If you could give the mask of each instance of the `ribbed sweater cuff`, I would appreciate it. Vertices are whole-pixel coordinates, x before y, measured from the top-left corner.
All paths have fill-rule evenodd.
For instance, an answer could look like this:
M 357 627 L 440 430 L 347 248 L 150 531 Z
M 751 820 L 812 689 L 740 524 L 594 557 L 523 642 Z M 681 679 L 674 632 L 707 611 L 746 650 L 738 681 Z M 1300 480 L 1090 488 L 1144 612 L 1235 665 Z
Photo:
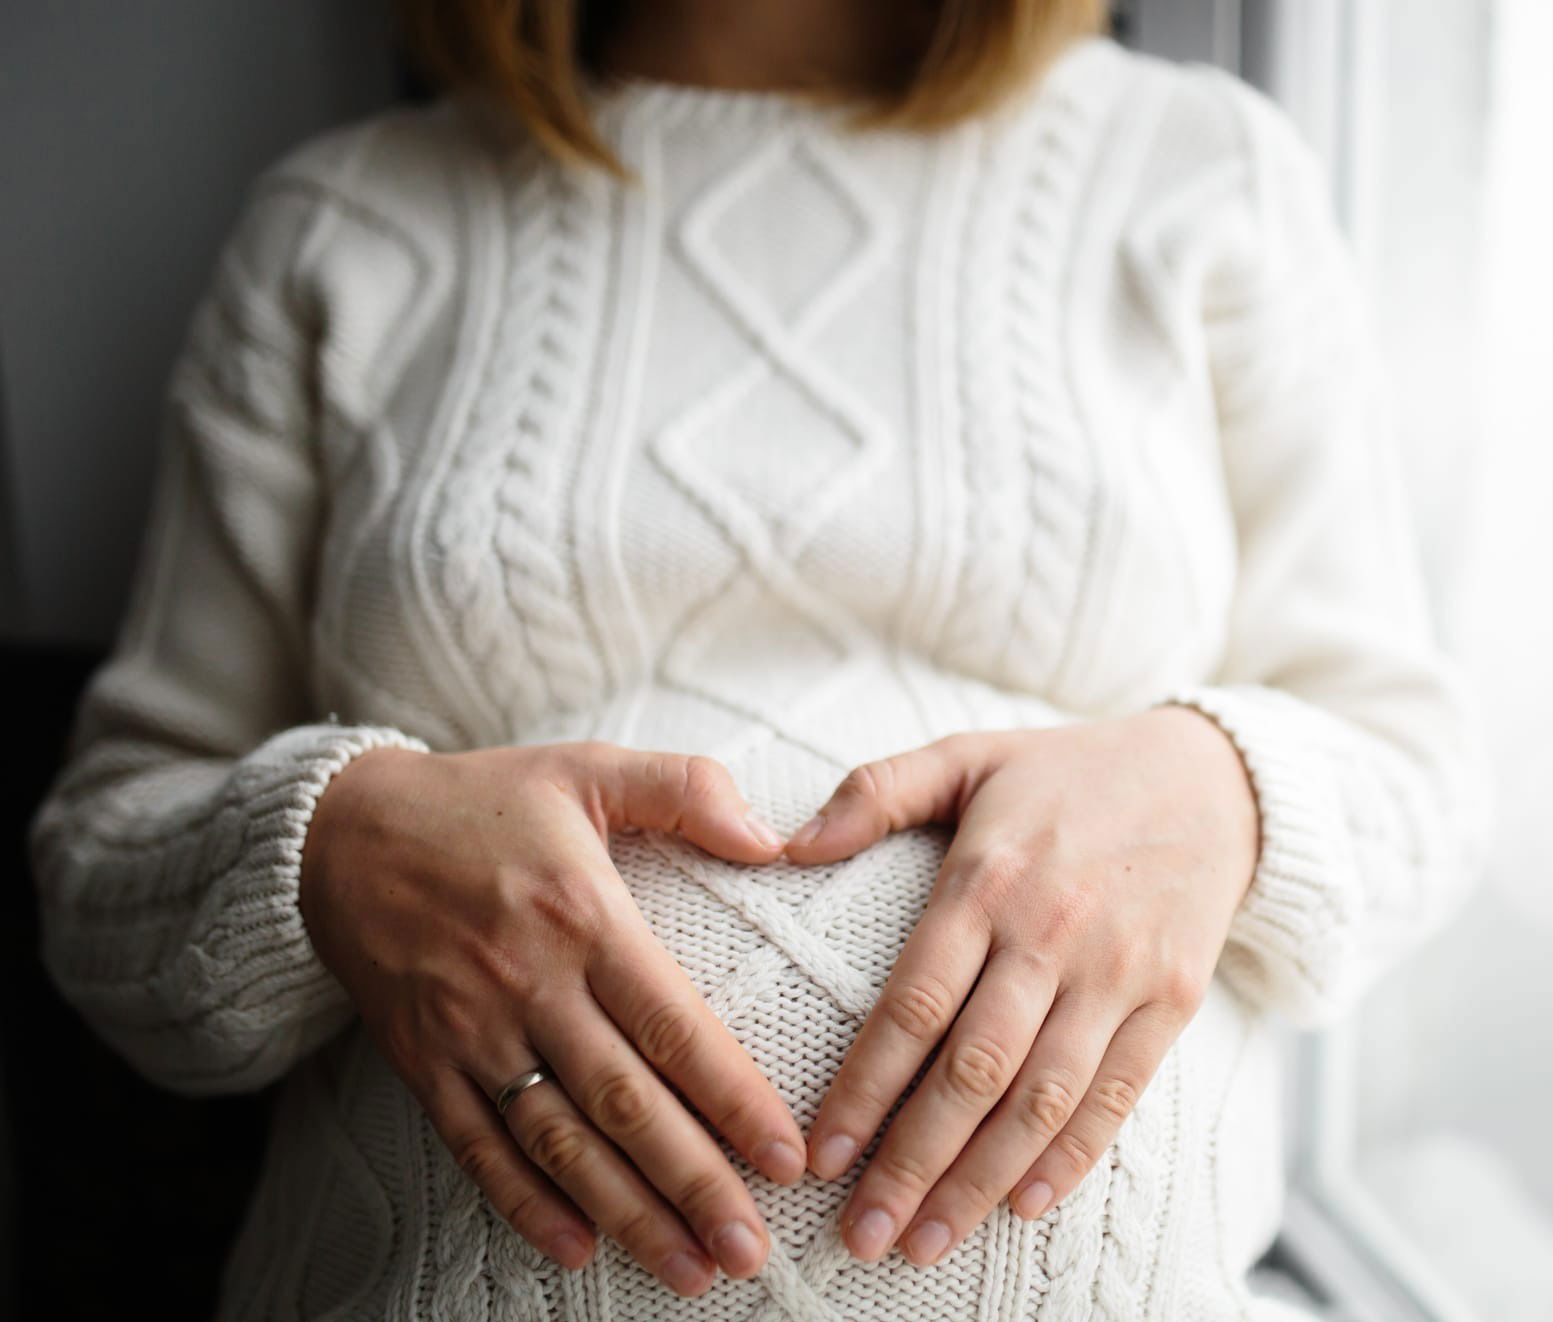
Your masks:
M 1251 1004 L 1280 1010 L 1299 1026 L 1310 1026 L 1329 1019 L 1347 1002 L 1346 983 L 1355 973 L 1347 953 L 1356 927 L 1357 879 L 1331 751 L 1320 739 L 1330 717 L 1285 692 L 1256 685 L 1203 686 L 1173 690 L 1158 703 L 1191 707 L 1212 720 L 1234 744 L 1247 767 L 1260 812 L 1261 848 L 1251 884 L 1233 918 L 1218 970 Z
M 320 1015 L 336 1020 L 349 1013 L 345 991 L 319 960 L 302 921 L 299 904 L 302 851 L 316 806 L 331 778 L 356 757 L 374 748 L 397 747 L 429 753 L 426 742 L 390 726 L 323 723 L 291 727 L 269 738 L 242 761 L 237 788 L 246 820 L 242 853 L 217 923 L 222 930 L 206 953 L 215 957 L 221 979 L 235 995 L 227 1002 L 240 1009 L 251 1031 L 266 1020 L 299 1022 Z

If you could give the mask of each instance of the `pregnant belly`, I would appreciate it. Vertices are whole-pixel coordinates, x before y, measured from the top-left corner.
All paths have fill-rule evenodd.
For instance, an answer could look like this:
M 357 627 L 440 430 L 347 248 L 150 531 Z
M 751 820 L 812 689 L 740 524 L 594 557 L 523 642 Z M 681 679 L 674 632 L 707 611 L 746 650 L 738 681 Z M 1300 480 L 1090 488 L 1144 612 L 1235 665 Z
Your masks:
M 291 1081 L 272 1154 L 236 1257 L 227 1317 L 261 1315 L 238 1307 L 293 1279 L 268 1261 L 285 1244 L 298 1246 L 307 1299 L 351 1316 L 636 1322 L 640 1319 L 869 1322 L 1060 1322 L 1245 1317 L 1247 1300 L 1239 1278 L 1270 1237 L 1278 1215 L 1277 1078 L 1265 1030 L 1218 978 L 1196 1015 L 1166 1056 L 1115 1140 L 1076 1189 L 1036 1222 L 1022 1222 L 1002 1203 L 938 1264 L 917 1269 L 896 1251 L 875 1264 L 853 1261 L 837 1234 L 837 1214 L 877 1145 L 877 1135 L 845 1178 L 780 1187 L 766 1180 L 714 1133 L 770 1227 L 773 1249 L 759 1277 L 739 1282 L 721 1276 L 699 1300 L 675 1297 L 606 1237 L 587 1268 L 573 1273 L 537 1253 L 506 1226 L 456 1164 L 411 1096 L 359 1031 L 344 1036 Z M 723 863 L 676 839 L 650 833 L 614 837 L 610 852 L 652 929 L 806 1129 L 926 902 L 950 835 L 937 828 L 899 832 L 844 863 L 818 868 L 746 868 Z M 766 782 L 753 798 L 784 829 L 794 824 Z M 298 1207 L 315 1209 L 304 1239 L 298 1238 Z
M 606 1237 L 586 1269 L 572 1273 L 534 1251 L 502 1221 L 456 1164 L 416 1102 L 358 1029 L 341 1037 L 291 1080 L 253 1210 L 237 1248 L 223 1319 L 266 1315 L 477 1318 L 500 1322 L 698 1319 L 702 1322 L 950 1322 L 1059 1322 L 1245 1317 L 1240 1274 L 1265 1244 L 1278 1216 L 1277 1082 L 1269 1048 L 1254 1045 L 1255 1022 L 1220 979 L 1214 979 L 1202 1007 L 1161 1064 L 1120 1133 L 1078 1187 L 1036 1222 L 1024 1223 L 1003 1203 L 932 1268 L 916 1268 L 895 1251 L 876 1264 L 853 1261 L 838 1236 L 837 1215 L 877 1144 L 877 1136 L 843 1179 L 774 1186 L 717 1138 L 769 1225 L 774 1249 L 757 1279 L 717 1281 L 700 1299 L 680 1300 Z M 825 867 L 737 867 L 656 832 L 613 837 L 610 854 L 650 927 L 785 1101 L 805 1132 L 925 905 L 951 834 L 941 827 L 897 832 L 851 860 Z M 756 810 L 788 832 L 821 803 L 846 767 L 956 729 L 1039 725 L 1057 718 L 1041 704 L 963 686 L 939 692 L 923 677 L 924 710 L 944 712 L 943 729 L 922 728 L 911 739 L 907 702 L 883 731 L 849 694 L 788 724 L 800 731 L 779 747 L 739 736 L 690 746 L 673 738 L 683 712 L 667 699 L 641 704 L 664 722 L 630 742 L 722 757 Z M 887 677 L 876 676 L 876 706 L 888 697 Z
M 774 1251 L 761 1277 L 747 1282 L 722 1279 L 701 1300 L 677 1300 L 607 1240 L 589 1271 L 603 1275 L 623 1317 L 908 1319 L 1086 1317 L 1097 1286 L 1124 1305 L 1115 1317 L 1140 1317 L 1169 1173 L 1165 1157 L 1177 1069 L 1168 1061 L 1118 1139 L 1079 1187 L 1038 1222 L 1024 1223 L 1003 1204 L 966 1240 L 931 1270 L 913 1267 L 896 1251 L 874 1264 L 853 1261 L 838 1236 L 837 1217 L 878 1138 L 843 1180 L 825 1182 L 810 1176 L 791 1189 L 771 1184 L 722 1142 L 770 1227 Z M 950 836 L 946 829 L 930 828 L 897 833 L 849 861 L 815 869 L 782 864 L 756 869 L 723 863 L 676 839 L 650 833 L 616 838 L 611 848 L 620 871 L 652 928 L 790 1107 L 806 1132 L 833 1077 L 925 904 Z

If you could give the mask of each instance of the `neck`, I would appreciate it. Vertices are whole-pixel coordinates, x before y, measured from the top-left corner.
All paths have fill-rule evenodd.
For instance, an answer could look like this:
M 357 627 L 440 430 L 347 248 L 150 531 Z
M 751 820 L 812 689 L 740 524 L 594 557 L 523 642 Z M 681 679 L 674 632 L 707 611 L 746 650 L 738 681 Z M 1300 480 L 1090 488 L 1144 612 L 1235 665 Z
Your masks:
M 625 0 L 600 40 L 596 62 L 602 72 L 718 87 L 776 90 L 841 86 L 854 87 L 886 84 L 899 76 L 926 41 L 936 6 L 904 0 Z

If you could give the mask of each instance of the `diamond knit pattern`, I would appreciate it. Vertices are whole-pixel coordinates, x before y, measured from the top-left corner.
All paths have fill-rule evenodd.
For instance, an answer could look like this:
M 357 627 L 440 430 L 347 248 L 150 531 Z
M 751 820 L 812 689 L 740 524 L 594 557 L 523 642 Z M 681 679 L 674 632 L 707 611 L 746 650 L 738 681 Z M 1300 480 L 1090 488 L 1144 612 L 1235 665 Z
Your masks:
M 1455 675 L 1434 646 L 1394 489 L 1356 278 L 1314 157 L 1273 103 L 1224 73 L 1132 54 L 1099 36 L 1078 42 L 1003 110 L 930 133 L 848 131 L 843 112 L 771 94 L 638 81 L 588 90 L 601 132 L 639 177 L 632 185 L 487 135 L 475 108 L 449 100 L 383 112 L 303 143 L 262 172 L 222 253 L 172 383 L 151 527 L 120 639 L 84 695 L 64 768 L 31 827 L 47 964 L 62 992 L 146 1076 L 190 1094 L 282 1087 L 263 1171 L 226 1269 L 219 1318 L 419 1322 L 1222 1322 L 1290 1318 L 1244 1284 L 1282 1215 L 1278 1017 L 1326 1024 L 1459 904 L 1482 859 L 1481 751 Z M 681 1300 L 606 1237 L 586 1269 L 567 1272 L 514 1234 L 460 1169 L 310 944 L 298 907 L 299 864 L 315 804 L 338 769 L 377 746 L 438 752 L 594 738 L 721 758 L 756 811 L 790 833 L 855 765 L 965 730 L 1040 729 L 1166 703 L 1188 704 L 1219 725 L 1247 762 L 1261 814 L 1262 855 L 1203 1002 L 1083 1181 L 1035 1222 L 1000 1204 L 932 1267 L 850 1257 L 837 1218 L 884 1131 L 842 1179 L 774 1186 L 709 1129 L 750 1189 L 773 1240 L 763 1271 Z M 740 868 L 659 832 L 618 833 L 610 855 L 647 924 L 807 1129 L 927 902 L 953 833 L 938 825 L 900 831 L 841 864 Z

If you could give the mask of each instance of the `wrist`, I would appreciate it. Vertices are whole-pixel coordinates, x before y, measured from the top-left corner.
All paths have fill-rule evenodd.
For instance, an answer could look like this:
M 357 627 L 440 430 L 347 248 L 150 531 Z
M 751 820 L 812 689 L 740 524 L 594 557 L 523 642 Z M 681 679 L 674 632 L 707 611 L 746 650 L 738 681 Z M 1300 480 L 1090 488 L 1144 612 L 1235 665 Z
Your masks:
M 318 897 L 335 871 L 334 860 L 346 826 L 364 820 L 374 794 L 378 776 L 390 760 L 399 757 L 424 755 L 412 749 L 390 745 L 367 748 L 353 757 L 330 776 L 315 802 L 303 840 L 298 877 L 298 903 L 306 925 L 310 910 L 316 913 Z
M 1242 751 L 1226 729 L 1209 714 L 1189 704 L 1169 702 L 1142 713 L 1179 745 L 1186 772 L 1182 784 L 1199 789 L 1205 815 L 1224 842 L 1230 875 L 1236 879 L 1236 898 L 1243 898 L 1253 879 L 1261 848 L 1261 813 L 1254 782 Z

